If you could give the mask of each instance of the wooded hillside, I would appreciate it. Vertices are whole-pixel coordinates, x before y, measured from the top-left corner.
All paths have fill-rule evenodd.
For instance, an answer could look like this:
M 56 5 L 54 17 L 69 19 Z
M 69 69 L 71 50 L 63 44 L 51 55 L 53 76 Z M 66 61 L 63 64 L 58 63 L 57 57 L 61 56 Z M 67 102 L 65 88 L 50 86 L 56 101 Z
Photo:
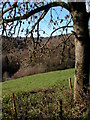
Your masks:
M 31 38 L 24 39 L 26 38 L 11 38 L 3 36 L 2 49 L 3 49 L 2 53 L 3 63 L 3 77 L 5 77 L 4 74 L 6 72 L 8 72 L 8 78 L 12 77 L 16 78 L 28 75 L 37 73 L 50 71 L 64 69 L 74 67 L 75 58 L 74 55 L 74 38 L 73 34 L 69 39 L 70 34 L 66 35 L 56 36 L 53 36 L 53 37 L 49 39 L 50 38 L 40 38 L 40 41 L 43 47 L 42 49 L 38 46 L 35 50 L 33 44 L 33 42 L 29 39 Z M 47 43 L 45 46 L 43 45 L 46 43 Z

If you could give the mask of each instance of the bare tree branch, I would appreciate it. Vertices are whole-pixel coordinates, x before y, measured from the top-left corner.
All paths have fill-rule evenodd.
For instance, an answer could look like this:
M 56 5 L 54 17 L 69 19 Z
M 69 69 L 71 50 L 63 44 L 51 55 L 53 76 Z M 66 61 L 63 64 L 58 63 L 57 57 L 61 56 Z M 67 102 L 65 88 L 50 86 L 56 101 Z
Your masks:
M 69 11 L 70 11 L 69 5 L 64 2 L 52 2 L 48 4 L 37 8 L 33 10 L 32 10 L 26 14 L 25 14 L 22 16 L 18 16 L 14 18 L 10 19 L 5 19 L 4 22 L 12 22 L 20 19 L 21 20 L 26 19 L 35 14 L 36 13 L 37 13 L 44 10 L 49 9 L 52 7 L 60 6 L 63 7 Z
M 68 28 L 72 28 L 74 26 L 70 26 L 66 25 L 67 26 L 63 26 L 56 29 L 51 33 L 51 37 L 53 33 L 60 29 L 68 27 Z
M 59 46 L 55 46 L 57 47 L 51 50 L 53 50 L 58 48 L 61 44 L 66 42 L 73 34 L 71 34 L 66 38 L 68 39 L 64 39 L 66 40 L 60 42 L 58 45 Z
M 32 31 L 33 31 L 35 27 L 45 16 L 49 9 L 48 9 L 44 11 L 41 15 L 37 21 L 32 27 Z
M 71 27 L 70 28 L 74 26 L 70 26 L 66 25 L 67 26 L 63 26 L 56 29 L 52 32 L 49 38 L 46 42 L 42 47 L 46 46 L 46 45 L 49 41 L 51 38 L 53 33 L 60 29 L 67 27 Z
M 7 9 L 3 11 L 3 15 L 4 14 L 10 10 L 12 10 L 12 9 L 17 7 L 17 2 L 13 2 L 15 3 L 9 8 L 7 8 Z

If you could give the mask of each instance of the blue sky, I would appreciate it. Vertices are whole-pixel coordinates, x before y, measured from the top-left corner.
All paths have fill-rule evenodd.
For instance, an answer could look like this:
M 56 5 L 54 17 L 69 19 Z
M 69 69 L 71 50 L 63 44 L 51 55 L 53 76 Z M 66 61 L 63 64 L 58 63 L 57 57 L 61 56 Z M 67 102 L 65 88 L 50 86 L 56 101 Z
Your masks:
M 47 14 L 44 18 L 44 19 L 41 20 L 39 25 L 40 27 L 39 26 L 40 30 L 40 36 L 42 37 L 46 37 L 50 36 L 50 35 L 54 29 L 52 28 L 57 28 L 63 26 L 65 26 L 68 21 L 65 20 L 65 16 L 68 15 L 70 15 L 68 11 L 63 8 L 61 12 L 61 7 L 53 7 L 52 9 L 52 13 L 54 24 L 52 23 L 50 23 L 50 18 L 51 20 L 50 13 L 51 10 L 49 10 Z M 28 27 L 29 31 L 34 23 L 32 22 L 30 26 L 29 24 L 29 28 L 28 26 L 28 22 L 25 20 L 23 20 L 25 24 L 22 25 L 20 30 L 22 30 L 24 27 L 24 30 L 28 28 L 26 27 Z M 62 31 L 62 28 L 60 33 L 60 30 L 59 30 L 52 35 L 56 36 L 54 35 L 60 35 Z M 19 26 L 17 26 L 16 32 L 14 36 L 17 36 Z M 20 36 L 24 37 L 25 35 L 24 36 L 25 32 L 21 33 L 20 31 L 19 37 Z M 61 22 L 60 24 L 60 20 L 57 21 L 57 17 L 59 17 L 59 19 L 64 19 L 63 20 L 62 24 Z M 71 33 L 69 32 L 73 29 L 69 29 L 68 32 Z M 36 34 L 34 31 L 34 35 L 36 38 Z M 59 25 L 55 25 L 56 21 L 58 24 Z M 4 15 L 6 16 L 9 14 L 7 13 Z M 73 25 L 73 23 L 72 21 L 70 25 Z M 30 17 L 28 20 L 31 22 Z M 43 31 L 45 31 L 45 34 L 43 34 Z M 62 32 L 65 33 L 65 32 L 66 31 Z M 13 5 L 13 2 L 12 3 Z M 36 20 L 35 21 L 36 23 Z
M 53 18 L 56 22 L 57 21 L 58 25 L 59 24 L 58 26 L 54 26 L 57 28 L 63 26 L 65 26 L 67 22 L 65 19 L 66 14 L 67 15 L 71 15 L 69 13 L 68 11 L 64 9 L 61 11 L 61 7 L 54 7 L 54 8 L 59 15 L 60 19 L 63 19 L 63 22 L 60 24 L 60 20 L 56 21 L 58 20 L 57 19 L 57 17 L 58 17 L 55 12 L 54 10 L 52 14 L 53 16 Z M 45 20 L 47 21 L 42 20 L 41 23 L 41 28 L 45 29 L 45 32 L 46 30 L 49 35 L 51 34 L 53 30 L 53 26 L 52 25 L 48 25 L 50 20 L 49 17 L 50 19 L 50 10 L 46 16 L 45 15 Z M 60 33 L 60 31 L 58 31 L 53 34 L 54 35 L 59 35 Z M 72 21 L 70 25 L 73 25 L 73 23 Z M 70 29 L 68 29 L 69 34 L 70 33 Z M 71 17 L 72 16 L 70 16 L 70 17 Z M 61 28 L 61 30 L 62 30 L 62 29 Z M 65 31 L 64 32 L 65 34 Z
M 60 20 L 57 21 L 58 25 L 58 26 L 53 24 L 53 23 L 50 23 L 50 9 L 49 11 L 43 20 L 41 20 L 40 25 L 39 23 L 40 29 L 40 36 L 42 37 L 46 37 L 50 36 L 51 32 L 52 34 L 53 28 L 53 27 L 57 28 L 63 26 L 65 26 L 68 21 L 66 19 L 65 21 L 65 16 L 68 15 L 70 15 L 68 11 L 63 8 L 61 12 L 61 7 L 55 7 L 52 9 L 56 9 L 51 11 L 54 11 L 52 12 L 54 23 L 55 23 L 57 19 L 57 17 L 59 17 L 59 19 L 63 19 L 63 21 L 60 25 Z M 22 30 L 24 27 L 24 30 L 27 29 L 28 25 L 28 22 L 24 20 L 25 22 L 26 23 L 22 25 L 21 28 Z M 65 34 L 66 32 L 67 31 L 62 32 L 64 31 L 61 29 L 61 31 L 59 30 L 52 35 L 56 36 L 54 35 L 59 35 L 63 32 Z M 22 33 L 20 32 L 19 36 L 24 37 L 25 35 L 24 36 L 25 32 Z M 18 36 L 17 35 L 18 31 L 17 33 L 19 26 L 17 26 L 16 32 L 14 36 Z M 69 28 L 68 31 L 68 33 L 72 32 L 70 31 L 74 29 Z M 32 24 L 33 26 L 33 22 L 30 26 L 29 24 L 29 29 L 30 31 Z M 36 34 L 34 31 L 34 35 L 36 38 Z M 70 25 L 73 25 L 73 22 L 71 22 Z M 43 31 L 45 31 L 45 34 L 43 34 Z M 56 12 L 57 14 L 58 12 L 58 16 L 57 16 Z M 67 19 L 70 20 L 70 19 L 71 18 Z M 13 2 L 12 3 L 13 5 Z
M 70 14 L 69 13 L 67 10 L 63 9 L 62 12 L 60 10 L 62 9 L 60 7 L 56 7 L 54 8 L 59 15 L 60 19 L 63 19 L 63 22 L 60 24 L 60 20 L 59 20 L 56 22 L 60 25 L 57 26 L 58 25 L 53 25 L 53 23 L 50 23 L 50 12 L 49 10 L 47 14 L 44 18 L 44 19 L 41 20 L 39 25 L 40 31 L 40 36 L 42 37 L 46 37 L 50 36 L 51 32 L 52 34 L 53 28 L 54 27 L 59 28 L 57 27 L 65 26 L 67 22 L 65 19 L 65 16 Z M 54 21 L 56 21 L 58 16 L 56 14 L 54 10 L 53 13 L 52 13 Z M 25 21 L 25 24 L 20 27 L 23 28 L 25 28 L 23 29 L 27 28 L 28 24 L 27 21 L 23 20 Z M 52 35 L 56 36 L 54 35 L 60 35 L 61 33 L 59 30 Z M 73 29 L 68 29 L 69 34 L 70 32 L 70 31 Z M 36 34 L 34 31 L 34 35 L 36 38 Z M 31 27 L 33 23 L 32 23 L 30 27 L 28 28 L 31 29 Z M 24 36 L 24 33 L 22 33 L 21 36 Z M 73 23 L 72 21 L 70 25 L 73 25 Z M 45 31 L 45 34 L 43 34 L 43 31 Z M 65 31 L 62 33 L 67 33 Z M 62 32 L 62 29 L 61 30 Z

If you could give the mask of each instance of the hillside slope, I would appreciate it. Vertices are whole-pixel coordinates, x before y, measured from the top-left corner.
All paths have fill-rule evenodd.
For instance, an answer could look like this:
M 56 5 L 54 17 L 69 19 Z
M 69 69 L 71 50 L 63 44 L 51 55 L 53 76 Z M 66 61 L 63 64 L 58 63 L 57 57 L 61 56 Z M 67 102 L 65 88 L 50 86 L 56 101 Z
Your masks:
M 7 81 L 2 83 L 2 94 L 3 96 L 8 95 L 12 95 L 13 91 L 15 93 L 27 92 L 37 90 L 51 88 L 58 88 L 63 87 L 63 85 L 67 86 L 69 85 L 68 82 L 69 77 L 71 77 L 72 81 L 72 85 L 73 85 L 74 75 L 74 69 L 66 69 L 68 70 L 63 70 L 51 72 L 39 74 L 25 77 L 17 79 L 11 81 Z
M 81 101 L 80 104 L 75 103 L 73 99 L 73 89 L 74 73 L 74 69 L 70 69 L 66 70 L 63 70 L 45 73 L 34 75 L 17 79 L 11 81 L 7 81 L 2 83 L 2 94 L 3 102 L 2 106 L 3 110 L 3 120 L 11 120 L 16 118 L 15 113 L 13 110 L 13 101 L 12 96 L 14 92 L 15 98 L 15 99 L 17 115 L 18 120 L 37 120 L 37 118 L 40 120 L 44 119 L 45 118 L 52 120 L 61 120 L 60 113 L 60 101 L 62 101 L 62 105 L 63 111 L 62 113 L 64 120 L 70 120 L 74 118 L 74 120 L 78 119 L 79 120 L 85 120 L 89 118 L 90 113 L 90 109 L 87 109 L 90 103 L 88 104 L 81 104 Z M 69 84 L 69 77 L 71 77 L 72 87 L 72 88 L 70 91 Z M 86 96 L 85 96 L 86 98 L 88 97 Z M 79 113 L 81 112 L 82 114 Z M 1 82 L 0 84 L 1 86 Z
M 44 44 L 47 42 L 46 46 L 42 48 L 36 47 L 38 48 L 34 50 L 34 47 L 29 38 L 27 39 L 27 43 L 24 38 L 11 38 L 3 37 L 3 67 L 3 75 L 6 70 L 8 73 L 8 77 L 11 77 L 16 78 L 33 74 L 38 73 L 51 71 L 55 70 L 59 70 L 69 68 L 74 67 L 74 60 L 75 62 L 74 53 L 74 36 L 71 36 L 68 40 L 69 33 L 68 35 L 56 36 L 54 36 L 48 41 L 49 38 L 40 38 L 41 41 L 40 44 Z M 7 65 L 7 61 L 5 61 L 6 57 L 8 58 L 8 63 Z M 12 69 L 16 72 L 13 72 L 12 74 Z M 68 39 L 67 40 L 67 41 L 64 40 Z M 9 67 L 8 68 L 8 69 L 5 68 Z M 11 70 L 11 71 L 7 71 L 10 70 Z M 18 67 L 18 71 L 17 69 Z

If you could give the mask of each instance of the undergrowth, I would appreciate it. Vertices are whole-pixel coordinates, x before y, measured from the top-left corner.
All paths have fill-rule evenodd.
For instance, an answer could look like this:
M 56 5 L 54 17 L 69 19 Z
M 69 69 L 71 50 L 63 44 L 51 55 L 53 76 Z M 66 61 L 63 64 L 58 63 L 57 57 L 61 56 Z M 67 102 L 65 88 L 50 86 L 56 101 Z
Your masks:
M 17 118 L 17 120 L 52 120 L 87 120 L 89 117 L 90 113 L 90 109 L 88 107 L 87 96 L 84 97 L 86 98 L 82 100 L 82 99 L 78 102 L 74 102 L 73 97 L 73 89 L 71 90 L 68 88 L 64 86 L 60 89 L 60 88 L 53 89 L 53 88 L 50 89 L 33 92 L 24 92 L 15 94 L 16 113 L 13 109 L 13 102 L 12 97 L 8 96 L 4 98 L 3 99 L 3 116 L 2 120 L 12 120 L 16 118 Z

